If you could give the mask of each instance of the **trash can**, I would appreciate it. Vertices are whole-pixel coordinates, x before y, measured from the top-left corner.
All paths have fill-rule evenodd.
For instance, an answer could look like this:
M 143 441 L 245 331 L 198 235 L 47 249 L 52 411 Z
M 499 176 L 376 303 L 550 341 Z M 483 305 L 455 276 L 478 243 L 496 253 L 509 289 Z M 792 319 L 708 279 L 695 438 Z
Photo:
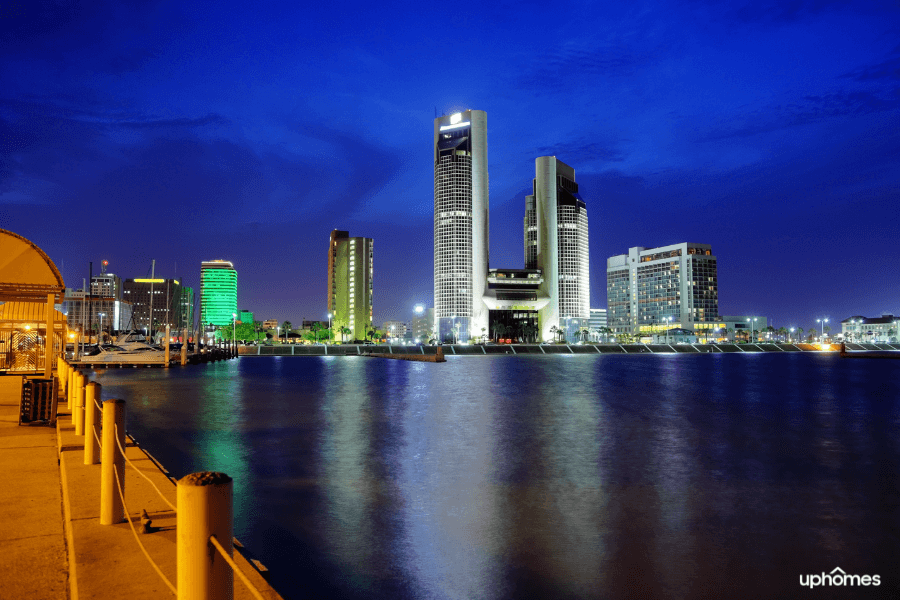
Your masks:
M 55 425 L 57 414 L 58 393 L 57 378 L 28 377 L 23 381 L 20 411 L 19 424 L 28 423 L 44 422 L 51 426 Z

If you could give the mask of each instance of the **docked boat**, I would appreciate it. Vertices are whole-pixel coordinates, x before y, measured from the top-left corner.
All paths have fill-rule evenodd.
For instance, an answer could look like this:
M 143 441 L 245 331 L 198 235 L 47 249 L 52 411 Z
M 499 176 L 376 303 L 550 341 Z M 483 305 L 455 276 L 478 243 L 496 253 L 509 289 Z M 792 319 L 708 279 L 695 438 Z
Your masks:
M 98 346 L 90 353 L 81 357 L 79 362 L 90 363 L 115 363 L 140 364 L 165 363 L 165 351 L 152 347 L 144 342 L 130 342 L 126 345 L 110 344 L 102 344 Z

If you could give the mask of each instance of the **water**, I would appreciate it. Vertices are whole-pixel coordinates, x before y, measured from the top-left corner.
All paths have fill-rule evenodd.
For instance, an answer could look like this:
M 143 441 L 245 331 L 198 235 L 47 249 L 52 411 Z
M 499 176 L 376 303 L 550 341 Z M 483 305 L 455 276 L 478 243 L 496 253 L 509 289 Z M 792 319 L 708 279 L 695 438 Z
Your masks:
M 96 375 L 105 396 L 128 400 L 128 430 L 177 476 L 200 470 L 223 470 L 235 479 L 235 534 L 272 570 L 272 582 L 287 598 L 444 599 L 469 598 L 645 598 L 898 597 L 900 584 L 894 564 L 900 550 L 900 361 L 841 359 L 833 354 L 759 354 L 448 357 L 447 364 L 434 364 L 354 357 L 254 357 L 180 369 L 114 370 Z M 800 587 L 800 575 L 830 573 L 836 566 L 851 574 L 881 576 L 879 587 Z

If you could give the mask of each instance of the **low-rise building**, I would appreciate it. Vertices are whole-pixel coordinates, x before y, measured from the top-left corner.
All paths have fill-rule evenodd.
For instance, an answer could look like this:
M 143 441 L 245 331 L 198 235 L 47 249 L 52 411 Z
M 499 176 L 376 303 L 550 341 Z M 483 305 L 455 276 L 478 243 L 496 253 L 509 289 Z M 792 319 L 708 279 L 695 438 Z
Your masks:
M 841 336 L 844 341 L 873 343 L 880 342 L 897 342 L 900 338 L 900 318 L 890 314 L 885 314 L 880 317 L 866 317 L 858 315 L 850 317 L 841 321 Z

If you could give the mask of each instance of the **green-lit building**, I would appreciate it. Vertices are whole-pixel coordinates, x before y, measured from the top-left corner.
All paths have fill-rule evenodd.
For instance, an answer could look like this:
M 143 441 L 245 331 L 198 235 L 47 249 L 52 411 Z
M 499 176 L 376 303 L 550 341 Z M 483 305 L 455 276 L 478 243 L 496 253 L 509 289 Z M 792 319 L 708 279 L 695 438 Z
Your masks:
M 220 326 L 232 324 L 234 317 L 237 313 L 237 273 L 232 263 L 224 260 L 219 259 L 203 262 L 201 266 L 201 322 L 203 326 L 212 325 Z
M 245 324 L 252 324 L 254 321 L 254 315 L 252 311 L 246 310 L 241 310 L 238 314 L 238 321 Z
M 333 230 L 330 237 L 328 257 L 328 311 L 333 315 L 332 320 L 335 327 L 346 326 L 352 331 L 346 336 L 349 340 L 366 338 L 366 330 L 372 322 L 373 290 L 373 240 L 369 238 L 350 238 L 348 232 Z M 339 341 L 342 337 L 336 331 L 336 337 Z

